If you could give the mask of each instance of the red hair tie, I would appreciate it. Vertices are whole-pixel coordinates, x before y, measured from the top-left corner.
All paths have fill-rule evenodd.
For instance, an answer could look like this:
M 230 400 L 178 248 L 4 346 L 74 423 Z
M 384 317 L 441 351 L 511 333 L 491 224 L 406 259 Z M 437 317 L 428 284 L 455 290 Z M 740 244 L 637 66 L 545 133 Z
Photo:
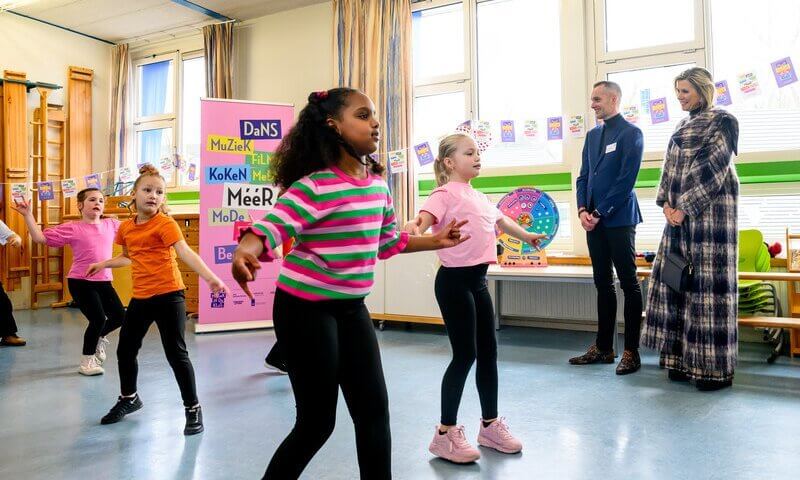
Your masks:
M 326 90 L 322 90 L 324 91 L 319 91 L 314 93 L 315 97 L 319 100 L 323 100 L 327 99 L 328 95 L 328 91 Z

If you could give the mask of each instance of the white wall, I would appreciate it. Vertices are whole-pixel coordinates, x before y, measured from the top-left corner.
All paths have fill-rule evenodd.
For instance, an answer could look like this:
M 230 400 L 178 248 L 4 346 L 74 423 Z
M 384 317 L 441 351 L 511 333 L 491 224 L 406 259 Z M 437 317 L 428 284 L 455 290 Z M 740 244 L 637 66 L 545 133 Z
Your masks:
M 239 24 L 236 29 L 236 77 L 234 81 L 235 98 L 295 104 L 296 114 L 305 105 L 309 92 L 333 87 L 333 12 L 331 2 L 319 4 L 266 16 Z
M 92 162 L 94 171 L 106 170 L 108 164 L 109 106 L 111 45 L 34 21 L 6 13 L 0 13 L 0 70 L 12 70 L 26 73 L 28 80 L 57 84 L 64 87 L 51 93 L 49 103 L 65 105 L 68 66 L 88 67 L 94 71 L 92 98 Z M 21 288 L 9 294 L 15 309 L 30 308 L 30 279 L 24 278 Z M 28 94 L 29 112 L 28 121 L 32 120 L 33 110 L 39 103 L 39 95 L 33 90 Z M 50 301 L 43 295 L 40 302 L 46 306 Z
M 12 70 L 25 72 L 29 80 L 58 84 L 65 87 L 52 93 L 49 98 L 50 103 L 64 104 L 66 97 L 67 74 L 69 65 L 89 68 L 94 71 L 92 98 L 92 161 L 94 170 L 106 170 L 108 161 L 109 112 L 111 45 L 8 13 L 0 13 L 0 70 Z M 39 97 L 35 91 L 31 91 L 28 98 L 30 107 L 29 121 L 32 117 L 32 109 L 38 107 Z

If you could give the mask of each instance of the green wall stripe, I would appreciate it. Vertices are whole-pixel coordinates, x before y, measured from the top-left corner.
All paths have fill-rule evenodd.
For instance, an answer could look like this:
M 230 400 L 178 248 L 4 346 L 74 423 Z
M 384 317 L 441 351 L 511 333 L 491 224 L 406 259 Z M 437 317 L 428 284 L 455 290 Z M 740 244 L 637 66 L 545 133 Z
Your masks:
M 570 191 L 574 189 L 573 181 L 569 172 L 526 175 L 514 175 L 483 177 L 478 177 L 471 182 L 474 188 L 486 194 L 501 193 L 506 193 L 516 188 L 529 186 L 534 187 L 547 191 Z M 800 182 L 800 160 L 752 163 L 742 163 L 735 165 L 741 184 L 754 184 Z M 656 187 L 660 179 L 661 171 L 660 167 L 641 169 L 634 188 L 647 188 Z M 419 180 L 418 185 L 420 196 L 428 196 L 435 187 L 435 180 Z
M 515 175 L 484 177 L 480 177 L 473 179 L 471 183 L 474 188 L 486 194 L 499 193 L 506 193 L 513 189 L 528 186 L 538 188 L 545 191 L 568 191 L 572 189 L 572 182 L 571 173 L 567 172 L 560 172 L 558 173 L 535 174 L 529 175 Z M 421 196 L 428 196 L 435 187 L 435 180 L 420 180 L 418 184 Z
M 167 192 L 167 198 L 168 204 L 178 205 L 183 204 L 199 204 L 199 191 L 180 191 L 176 192 Z

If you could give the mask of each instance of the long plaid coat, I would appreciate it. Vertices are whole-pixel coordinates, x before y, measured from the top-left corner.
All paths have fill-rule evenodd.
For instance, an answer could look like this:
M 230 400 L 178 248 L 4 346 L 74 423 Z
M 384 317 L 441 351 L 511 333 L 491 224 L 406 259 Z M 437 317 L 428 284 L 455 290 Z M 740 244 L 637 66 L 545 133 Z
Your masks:
M 737 210 L 739 183 L 732 159 L 737 150 L 738 122 L 734 116 L 722 110 L 710 109 L 688 117 L 680 122 L 669 142 L 657 196 L 657 204 L 662 207 L 666 203 L 687 213 L 678 233 L 667 223 L 654 264 L 649 286 L 645 325 L 642 334 L 642 344 L 660 352 L 662 366 L 684 372 L 694 379 L 725 380 L 732 378 L 737 356 L 737 286 L 738 247 Z M 676 293 L 661 281 L 663 259 L 667 252 L 675 250 L 686 256 L 687 247 L 694 265 L 694 279 L 688 293 Z

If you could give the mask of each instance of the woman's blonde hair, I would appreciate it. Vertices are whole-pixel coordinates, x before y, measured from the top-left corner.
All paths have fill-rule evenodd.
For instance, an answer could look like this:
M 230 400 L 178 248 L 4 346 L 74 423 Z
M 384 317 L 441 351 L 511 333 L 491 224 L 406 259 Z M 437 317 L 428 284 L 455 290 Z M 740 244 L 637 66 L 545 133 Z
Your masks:
M 445 185 L 449 180 L 449 171 L 444 163 L 444 159 L 453 155 L 456 151 L 461 140 L 473 138 L 469 135 L 464 133 L 454 133 L 443 138 L 439 143 L 438 154 L 433 165 L 437 186 Z
M 135 193 L 141 180 L 145 177 L 157 177 L 163 181 L 166 189 L 166 181 L 157 168 L 151 164 L 145 163 L 139 169 L 139 176 L 135 181 L 132 188 L 132 192 L 133 198 L 127 208 L 132 211 L 131 207 L 135 207 Z M 168 214 L 169 210 L 167 206 L 167 198 L 165 193 L 163 204 L 160 205 L 159 209 L 163 214 Z
M 677 82 L 682 80 L 689 82 L 698 93 L 701 100 L 701 110 L 709 110 L 714 104 L 715 88 L 713 78 L 709 71 L 701 67 L 693 67 L 682 72 L 675 77 L 674 84 L 677 89 Z

